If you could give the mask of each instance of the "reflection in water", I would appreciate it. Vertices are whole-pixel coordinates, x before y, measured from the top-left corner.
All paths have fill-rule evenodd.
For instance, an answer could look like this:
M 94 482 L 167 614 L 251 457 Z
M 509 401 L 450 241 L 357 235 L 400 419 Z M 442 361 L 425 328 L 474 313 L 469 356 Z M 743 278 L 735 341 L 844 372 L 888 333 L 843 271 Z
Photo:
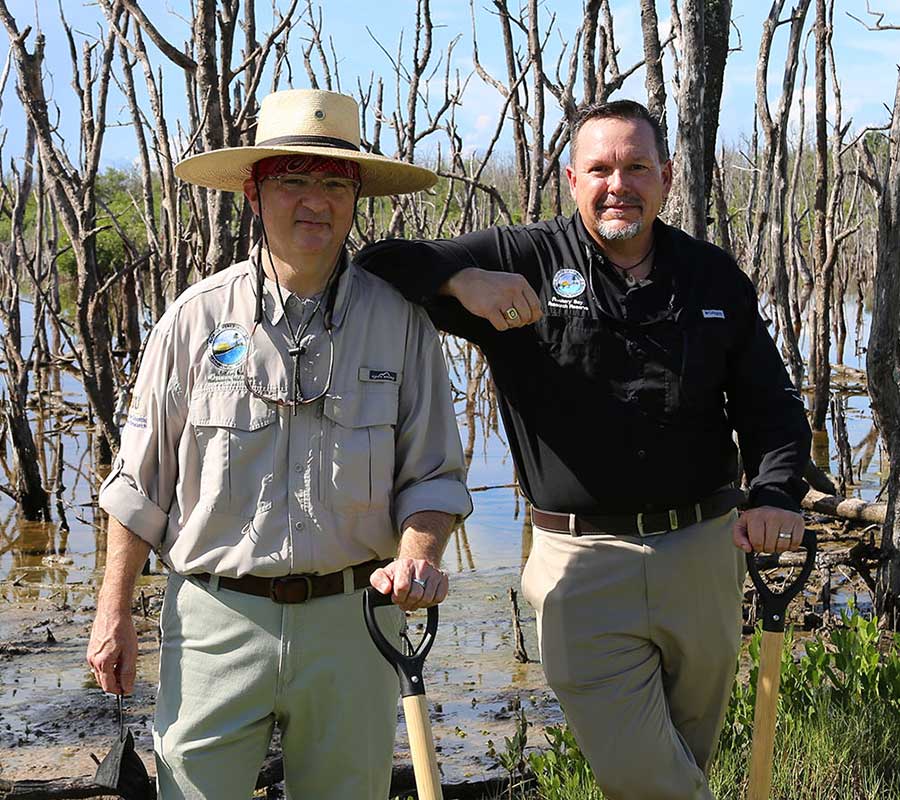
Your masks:
M 454 535 L 457 551 L 457 559 L 458 571 L 469 570 L 475 570 L 475 565 L 474 560 L 467 536 L 465 521 L 456 528 Z M 463 560 L 463 554 L 465 557 L 465 564 Z
M 16 527 L 9 526 L 6 531 L 15 532 L 13 536 L 3 535 L 4 540 L 0 549 L 0 563 L 5 563 L 8 554 L 10 567 L 6 571 L 11 580 L 6 586 L 2 595 L 4 599 L 19 602 L 29 602 L 37 600 L 49 590 L 53 592 L 54 601 L 64 606 L 69 604 L 67 584 L 72 561 L 67 554 L 68 532 L 60 530 L 54 523 L 17 521 Z

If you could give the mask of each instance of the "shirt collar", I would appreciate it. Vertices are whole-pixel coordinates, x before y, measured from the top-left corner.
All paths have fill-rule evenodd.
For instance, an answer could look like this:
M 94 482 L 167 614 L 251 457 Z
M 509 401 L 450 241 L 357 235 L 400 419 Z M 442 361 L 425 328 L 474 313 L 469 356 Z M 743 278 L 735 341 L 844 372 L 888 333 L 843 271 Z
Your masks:
M 357 268 L 344 252 L 345 266 L 342 273 L 338 278 L 338 285 L 332 317 L 332 325 L 334 329 L 340 327 L 346 314 L 352 292 L 352 287 L 356 280 Z M 278 324 L 284 315 L 284 305 L 279 297 L 279 287 L 275 280 L 264 274 L 263 291 L 263 301 L 264 315 L 274 327 Z M 261 249 L 258 244 L 251 252 L 248 264 L 248 271 L 253 279 L 254 293 L 256 290 L 256 280 L 257 260 L 261 255 Z M 285 303 L 293 294 L 282 285 L 280 291 Z

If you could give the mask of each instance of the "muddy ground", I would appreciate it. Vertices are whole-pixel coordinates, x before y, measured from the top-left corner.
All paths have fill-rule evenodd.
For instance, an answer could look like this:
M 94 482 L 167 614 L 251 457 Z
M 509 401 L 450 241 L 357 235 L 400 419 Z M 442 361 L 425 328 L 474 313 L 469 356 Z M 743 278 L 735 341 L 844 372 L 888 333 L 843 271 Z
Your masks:
M 91 593 L 76 584 L 27 601 L 0 599 L 0 774 L 6 780 L 51 779 L 92 775 L 96 767 L 90 754 L 102 759 L 117 734 L 114 700 L 100 692 L 84 660 L 93 608 Z M 445 783 L 497 776 L 494 759 L 487 755 L 490 739 L 500 748 L 514 730 L 516 708 L 522 706 L 529 722 L 530 746 L 543 745 L 543 728 L 563 718 L 537 663 L 518 664 L 513 657 L 512 618 L 507 590 L 518 585 L 518 569 L 454 575 L 452 595 L 441 607 L 442 616 L 436 642 L 427 662 L 425 678 L 431 705 L 435 739 Z M 158 664 L 157 616 L 165 577 L 151 576 L 142 580 L 143 601 L 134 604 L 141 652 L 135 694 L 127 702 L 127 723 L 135 735 L 137 749 L 153 775 L 151 724 Z M 532 610 L 523 602 L 522 619 L 528 656 L 537 658 Z M 399 719 L 395 763 L 409 763 L 409 752 L 401 713 Z M 414 617 L 411 638 L 415 641 L 415 622 L 425 615 Z

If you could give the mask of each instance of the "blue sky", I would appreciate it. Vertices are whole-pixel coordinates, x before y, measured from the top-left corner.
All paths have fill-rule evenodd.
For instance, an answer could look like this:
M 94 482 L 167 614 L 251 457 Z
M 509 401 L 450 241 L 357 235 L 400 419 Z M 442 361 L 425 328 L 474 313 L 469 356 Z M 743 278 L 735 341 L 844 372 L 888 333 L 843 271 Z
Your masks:
M 870 32 L 847 16 L 847 11 L 867 20 L 865 4 L 851 0 L 835 0 L 835 53 L 843 94 L 844 121 L 852 117 L 854 129 L 885 122 L 894 95 L 900 51 L 900 31 Z M 395 54 L 402 30 L 407 55 L 412 45 L 415 0 L 380 0 L 376 3 L 326 0 L 322 4 L 326 34 L 333 37 L 344 91 L 355 92 L 358 79 L 366 83 L 372 71 L 385 77 L 387 97 L 394 95 L 390 63 L 372 39 L 376 36 L 388 51 Z M 741 33 L 741 49 L 729 57 L 722 107 L 720 142 L 737 143 L 752 130 L 756 66 L 762 24 L 769 4 L 742 0 L 734 0 L 733 20 Z M 35 7 L 40 7 L 40 23 L 47 38 L 47 91 L 60 108 L 60 131 L 72 153 L 77 153 L 79 117 L 71 85 L 71 66 L 55 3 L 31 0 L 9 0 L 8 5 L 21 28 L 35 24 Z M 461 35 L 453 57 L 453 65 L 464 78 L 473 70 L 469 3 L 462 0 L 431 0 L 436 25 L 433 62 L 455 36 Z M 495 126 L 502 99 L 494 89 L 472 75 L 458 117 L 466 148 L 477 150 L 486 146 Z M 103 163 L 121 166 L 131 163 L 135 152 L 129 119 L 120 94 L 112 90 Z M 641 58 L 642 50 L 637 0 L 612 0 L 620 67 L 624 70 Z M 488 0 L 475 2 L 480 60 L 491 73 L 505 81 L 505 69 L 498 24 Z M 582 14 L 579 0 L 549 1 L 542 6 L 544 30 L 552 13 L 556 16 L 555 29 L 544 55 L 545 66 L 555 65 L 562 39 L 571 42 Z M 3 92 L 0 125 L 7 133 L 3 153 L 6 170 L 10 158 L 22 154 L 23 118 L 11 75 Z M 190 4 L 184 0 L 164 0 L 155 4 L 142 4 L 153 21 L 179 47 L 190 30 L 186 18 Z M 101 30 L 102 15 L 96 7 L 80 0 L 62 0 L 65 12 L 74 30 L 96 36 Z M 155 63 L 164 66 L 167 77 L 166 103 L 171 115 L 181 115 L 185 101 L 182 75 L 149 45 Z M 780 88 L 787 25 L 778 29 L 769 74 L 770 99 L 774 109 Z M 294 87 L 308 86 L 302 62 L 298 33 L 305 36 L 305 26 L 299 25 L 292 39 Z M 643 70 L 639 70 L 616 96 L 644 99 Z M 900 0 L 877 0 L 877 9 L 886 13 L 885 23 L 900 24 Z M 258 34 L 268 31 L 269 1 L 258 3 Z M 663 34 L 670 24 L 669 2 L 660 0 L 657 8 Z M 810 38 L 807 120 L 812 120 L 812 42 Z M 558 117 L 553 97 L 547 95 L 548 124 L 552 127 Z M 0 57 L 5 58 L 8 38 L 0 31 Z M 664 65 L 671 95 L 671 62 Z M 670 102 L 670 128 L 674 128 L 675 110 Z M 738 46 L 737 32 L 732 33 L 732 46 Z M 439 85 L 443 75 L 442 68 L 435 79 Z M 811 8 L 806 28 L 813 22 Z M 283 9 L 288 0 L 277 0 Z

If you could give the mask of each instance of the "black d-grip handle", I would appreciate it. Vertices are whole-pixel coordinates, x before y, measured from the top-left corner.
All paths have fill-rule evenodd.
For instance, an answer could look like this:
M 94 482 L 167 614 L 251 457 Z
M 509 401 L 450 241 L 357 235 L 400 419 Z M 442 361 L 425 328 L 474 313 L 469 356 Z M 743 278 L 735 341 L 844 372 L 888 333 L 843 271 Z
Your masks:
M 425 633 L 415 652 L 408 656 L 401 653 L 389 642 L 380 629 L 374 611 L 379 606 L 391 605 L 391 595 L 383 594 L 373 587 L 367 587 L 363 593 L 363 611 L 367 628 L 378 650 L 397 672 L 400 682 L 402 696 L 406 697 L 425 694 L 422 672 L 425 659 L 433 645 L 438 623 L 438 606 L 430 606 L 427 610 L 427 621 Z
M 794 581 L 781 592 L 773 592 L 762 578 L 758 570 L 756 553 L 746 553 L 748 570 L 759 595 L 763 613 L 763 630 L 778 633 L 784 631 L 787 607 L 804 586 L 815 564 L 816 548 L 816 535 L 814 531 L 805 529 L 801 545 L 806 551 L 806 560 L 800 572 Z

